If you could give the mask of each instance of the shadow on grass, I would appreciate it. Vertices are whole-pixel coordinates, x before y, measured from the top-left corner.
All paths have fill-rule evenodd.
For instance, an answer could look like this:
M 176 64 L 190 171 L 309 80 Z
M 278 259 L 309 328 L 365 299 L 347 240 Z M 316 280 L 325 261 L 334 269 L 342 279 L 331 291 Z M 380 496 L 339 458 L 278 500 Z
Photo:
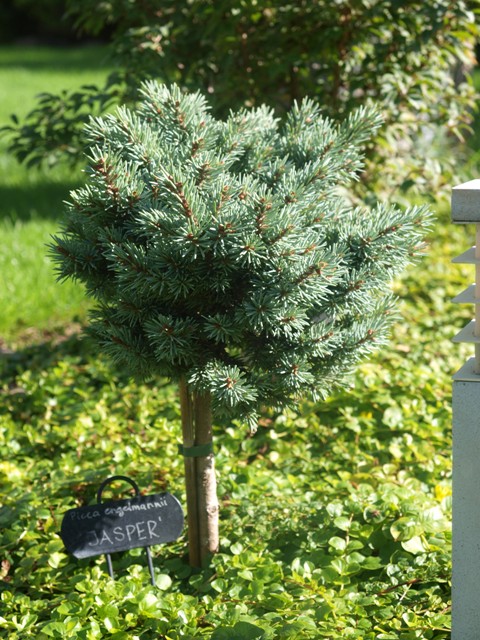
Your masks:
M 18 186 L 0 184 L 0 220 L 8 220 L 12 222 L 20 221 L 25 222 L 33 219 L 58 220 L 63 217 L 65 210 L 64 200 L 68 200 L 69 192 L 80 187 L 82 181 L 72 181 L 65 183 L 48 181 L 47 177 L 36 183 L 28 184 L 24 183 Z
M 0 339 L 0 383 L 12 383 L 15 378 L 27 370 L 34 371 L 49 369 L 61 360 L 70 357 L 77 357 L 85 362 L 95 354 L 97 348 L 90 339 L 82 334 L 82 326 L 78 323 L 73 323 L 58 330 L 41 330 L 33 328 L 25 331 L 18 339 L 17 343 L 11 346 L 6 344 Z
M 86 72 L 90 69 L 96 72 L 100 69 L 110 70 L 112 66 L 107 46 L 89 45 L 80 46 L 73 42 L 71 47 L 35 46 L 0 46 L 0 69 L 20 68 L 31 71 L 44 70 L 48 67 L 49 71 L 70 72 Z
M 15 420 L 24 421 L 26 417 L 45 413 L 45 404 L 50 394 L 52 398 L 58 396 L 68 410 L 68 418 L 71 422 L 78 413 L 84 411 L 83 403 L 102 398 L 105 388 L 111 393 L 112 413 L 128 387 L 141 399 L 142 389 L 146 388 L 140 380 L 135 386 L 131 375 L 113 364 L 109 359 L 99 356 L 98 345 L 91 337 L 82 333 L 84 327 L 79 323 L 72 323 L 56 330 L 38 330 L 33 328 L 24 332 L 15 345 L 8 345 L 0 339 L 0 398 L 4 395 L 4 403 L 0 402 L 0 412 L 5 409 Z M 177 418 L 176 408 L 160 402 L 158 412 L 166 419 L 170 421 Z M 167 392 L 171 385 L 167 379 L 160 378 L 146 383 L 147 387 L 150 383 L 161 395 Z M 25 373 L 29 382 L 25 384 L 24 379 Z M 128 410 L 122 404 L 122 411 Z M 34 383 L 30 388 L 30 380 Z

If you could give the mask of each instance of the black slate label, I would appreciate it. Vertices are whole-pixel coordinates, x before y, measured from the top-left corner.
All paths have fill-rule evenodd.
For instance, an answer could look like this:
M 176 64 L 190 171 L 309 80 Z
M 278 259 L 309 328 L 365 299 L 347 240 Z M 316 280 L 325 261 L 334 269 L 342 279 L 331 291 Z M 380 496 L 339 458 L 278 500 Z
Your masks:
M 140 496 L 128 499 L 106 502 L 100 504 L 72 509 L 66 512 L 63 519 L 60 534 L 67 550 L 78 559 L 117 552 L 174 541 L 181 535 L 184 524 L 183 512 L 179 501 L 169 493 Z

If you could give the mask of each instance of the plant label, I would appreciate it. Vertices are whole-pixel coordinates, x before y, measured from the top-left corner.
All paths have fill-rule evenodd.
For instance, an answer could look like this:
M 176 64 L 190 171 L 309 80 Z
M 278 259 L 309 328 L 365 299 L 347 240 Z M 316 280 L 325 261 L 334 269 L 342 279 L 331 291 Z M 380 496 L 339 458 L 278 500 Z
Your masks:
M 133 498 L 113 501 L 69 510 L 65 513 L 62 523 L 60 535 L 68 552 L 79 559 L 128 550 L 139 547 L 145 547 L 174 541 L 181 535 L 184 524 L 183 512 L 179 501 L 170 493 L 163 493 L 146 496 L 137 496 Z

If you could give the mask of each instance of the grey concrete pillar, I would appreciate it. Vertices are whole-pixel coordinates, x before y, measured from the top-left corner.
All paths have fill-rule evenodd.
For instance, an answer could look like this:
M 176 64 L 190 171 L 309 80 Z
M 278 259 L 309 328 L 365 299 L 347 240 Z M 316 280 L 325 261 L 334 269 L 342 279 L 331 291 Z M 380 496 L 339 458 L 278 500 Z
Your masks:
M 454 376 L 453 389 L 453 531 L 452 612 L 452 640 L 480 640 L 480 376 L 474 373 L 474 360 L 473 358 Z
M 475 347 L 475 357 L 470 359 L 453 377 L 453 511 L 452 640 L 480 640 L 480 180 L 473 180 L 454 188 L 452 194 L 452 221 L 457 224 L 476 224 L 476 245 L 457 258 L 452 262 L 475 265 L 476 282 L 456 297 L 454 302 L 474 304 L 475 318 L 454 338 L 454 342 L 472 343 Z

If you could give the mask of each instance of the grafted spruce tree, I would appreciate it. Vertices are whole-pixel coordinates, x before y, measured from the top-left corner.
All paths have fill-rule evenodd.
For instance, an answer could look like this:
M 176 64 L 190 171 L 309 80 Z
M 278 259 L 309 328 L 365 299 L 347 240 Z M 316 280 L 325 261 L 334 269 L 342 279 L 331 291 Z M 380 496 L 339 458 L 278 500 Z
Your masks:
M 281 125 L 266 107 L 232 113 L 224 122 L 213 118 L 201 93 L 183 95 L 179 89 L 150 82 L 143 85 L 139 109 L 119 108 L 116 114 L 93 120 L 88 127 L 89 162 L 87 186 L 72 193 L 64 228 L 52 245 L 60 279 L 73 278 L 83 282 L 89 295 L 97 301 L 90 328 L 104 350 L 122 367 L 143 378 L 167 376 L 179 383 L 186 473 L 190 555 L 192 564 L 201 565 L 218 547 L 218 515 L 212 442 L 212 414 L 243 418 L 254 430 L 259 410 L 263 405 L 286 406 L 306 394 L 320 399 L 330 392 L 363 357 L 384 342 L 392 320 L 391 280 L 418 251 L 428 215 L 424 208 L 401 209 L 382 204 L 372 209 L 348 207 L 341 195 L 342 188 L 358 176 L 363 161 L 359 148 L 377 130 L 382 120 L 375 111 L 360 108 L 339 125 L 321 116 L 318 106 L 308 99 L 293 107 Z

